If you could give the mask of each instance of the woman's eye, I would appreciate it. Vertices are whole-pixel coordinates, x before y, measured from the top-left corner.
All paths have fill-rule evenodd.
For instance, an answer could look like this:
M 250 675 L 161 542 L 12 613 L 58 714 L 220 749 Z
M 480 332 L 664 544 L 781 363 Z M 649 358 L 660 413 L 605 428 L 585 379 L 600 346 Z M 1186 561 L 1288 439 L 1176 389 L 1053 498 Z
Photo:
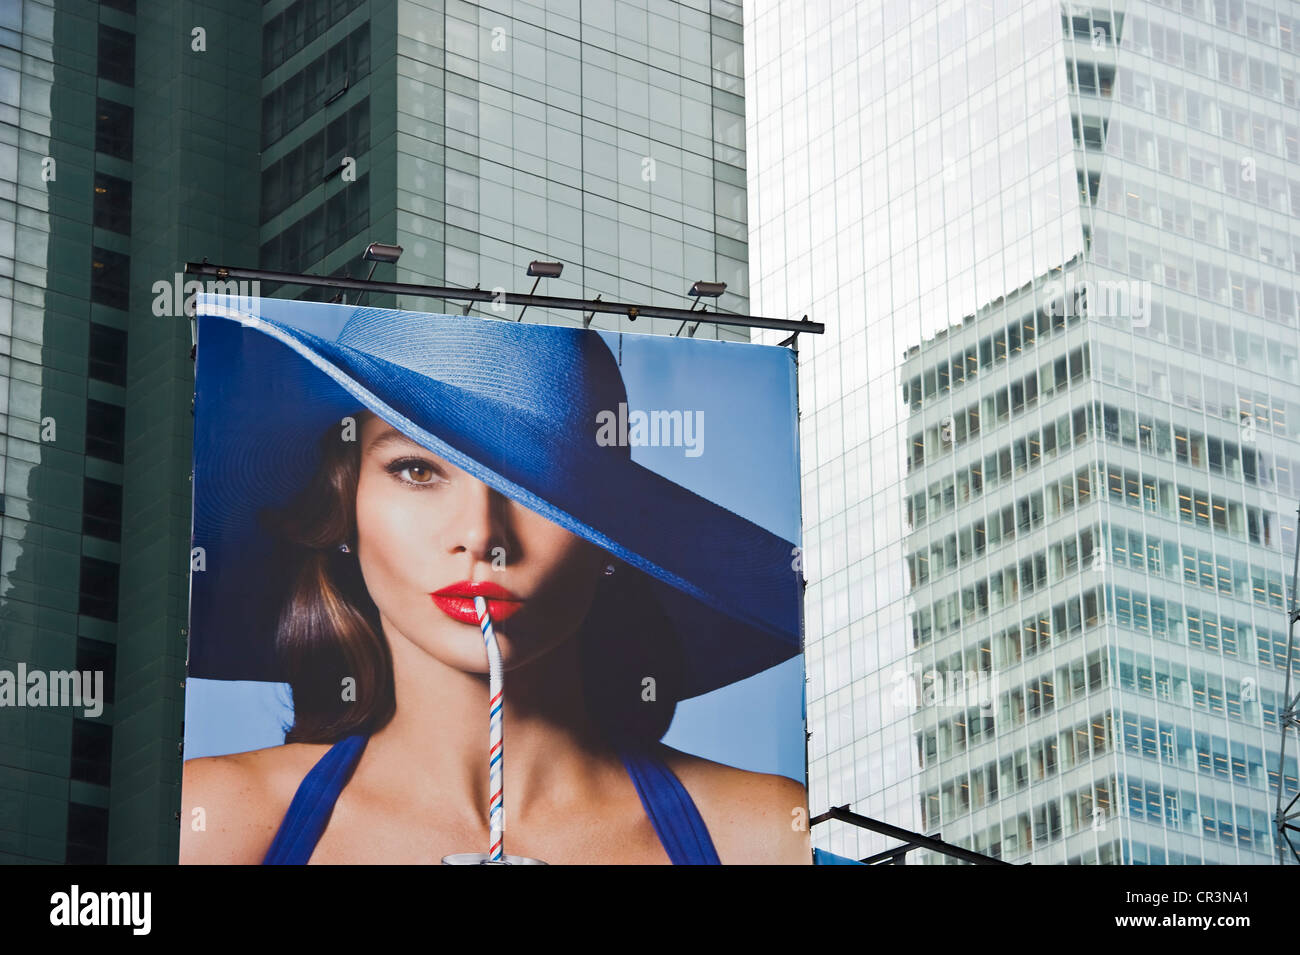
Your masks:
M 397 480 L 405 484 L 417 486 L 431 486 L 439 483 L 441 476 L 437 468 L 427 461 L 407 458 L 396 460 L 387 465 L 386 470 Z

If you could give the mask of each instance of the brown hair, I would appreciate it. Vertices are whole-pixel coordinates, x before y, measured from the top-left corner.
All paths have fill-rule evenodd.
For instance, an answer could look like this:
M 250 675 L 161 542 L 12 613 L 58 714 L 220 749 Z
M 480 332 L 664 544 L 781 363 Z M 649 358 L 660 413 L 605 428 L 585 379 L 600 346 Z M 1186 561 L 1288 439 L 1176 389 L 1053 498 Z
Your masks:
M 320 441 L 320 462 L 309 484 L 285 510 L 268 515 L 268 522 L 281 543 L 288 593 L 279 615 L 275 647 L 293 694 L 294 721 L 286 734 L 285 742 L 333 742 L 355 733 L 371 734 L 384 726 L 396 711 L 391 654 L 354 554 L 341 552 L 340 545 L 356 546 L 355 506 L 360 464 L 360 442 L 341 440 L 339 431 L 331 427 Z M 648 577 L 619 562 L 616 573 L 602 578 L 593 603 L 579 631 L 582 682 L 589 715 L 598 729 L 617 746 L 645 744 L 661 739 L 673 719 L 681 676 L 681 648 L 674 629 L 655 597 Z M 346 699 L 344 689 L 350 685 L 354 699 Z M 645 680 L 653 677 L 653 693 Z

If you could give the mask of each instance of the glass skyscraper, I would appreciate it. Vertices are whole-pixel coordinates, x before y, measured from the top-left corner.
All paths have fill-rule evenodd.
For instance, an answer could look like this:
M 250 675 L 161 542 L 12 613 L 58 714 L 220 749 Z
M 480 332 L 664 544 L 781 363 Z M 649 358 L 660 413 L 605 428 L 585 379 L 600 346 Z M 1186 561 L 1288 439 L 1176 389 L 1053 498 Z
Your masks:
M 193 373 L 190 322 L 176 311 L 172 286 L 185 261 L 364 277 L 363 251 L 371 240 L 404 246 L 398 266 L 379 265 L 378 279 L 523 291 L 530 260 L 560 261 L 566 268 L 539 293 L 686 307 L 695 280 L 728 282 L 722 310 L 749 312 L 741 9 L 725 0 L 493 0 L 239 0 L 199 8 L 157 0 L 83 0 L 69 4 L 23 0 L 0 8 L 0 563 L 0 669 L 104 669 L 114 695 L 98 718 L 63 709 L 0 709 L 0 861 L 168 862 L 176 860 L 188 604 Z M 670 321 L 599 315 L 593 327 L 673 333 Z M 365 303 L 436 311 L 449 303 L 389 295 Z M 580 323 L 583 316 L 531 308 L 524 321 Z M 333 297 L 334 292 L 263 285 L 263 295 Z M 745 339 L 744 332 L 700 325 L 697 336 Z M 487 304 L 477 314 L 516 318 Z
M 801 342 L 811 811 L 848 803 L 860 813 L 1010 861 L 1044 863 L 1260 863 L 1275 859 L 1272 817 L 1278 786 L 1296 792 L 1295 750 L 1278 766 L 1291 565 L 1300 482 L 1297 274 L 1300 270 L 1300 5 L 1216 0 L 1088 4 L 890 1 L 880 5 L 844 1 L 818 19 L 793 2 L 745 5 L 752 297 L 760 314 L 808 314 L 828 323 L 828 335 Z M 815 844 L 861 859 L 892 841 L 833 822 L 815 830 Z
M 559 260 L 566 270 L 537 289 L 543 294 L 684 306 L 689 286 L 698 279 L 727 281 L 726 311 L 748 311 L 743 92 L 739 6 L 728 2 L 525 2 L 304 0 L 263 5 L 261 164 L 261 260 L 263 267 L 356 274 L 361 263 L 353 236 L 365 234 L 405 248 L 395 272 L 398 281 L 516 291 L 531 260 Z M 529 310 L 529 321 L 581 322 L 574 313 Z M 648 318 L 627 330 L 675 332 L 676 324 Z M 489 304 L 475 306 L 479 314 L 506 317 Z M 401 306 L 441 307 L 418 299 Z M 614 327 L 612 317 L 595 321 L 598 327 Z M 722 337 L 746 337 L 724 328 Z
M 97 670 L 105 674 L 102 712 L 88 714 L 85 708 L 15 708 L 11 698 L 0 712 L 0 860 L 96 862 L 104 860 L 108 830 L 111 739 L 122 693 L 115 678 L 127 371 L 127 273 L 131 224 L 133 20 L 118 4 L 56 11 L 52 4 L 26 0 L 0 8 L 0 343 L 0 668 L 12 675 L 20 665 L 37 671 Z

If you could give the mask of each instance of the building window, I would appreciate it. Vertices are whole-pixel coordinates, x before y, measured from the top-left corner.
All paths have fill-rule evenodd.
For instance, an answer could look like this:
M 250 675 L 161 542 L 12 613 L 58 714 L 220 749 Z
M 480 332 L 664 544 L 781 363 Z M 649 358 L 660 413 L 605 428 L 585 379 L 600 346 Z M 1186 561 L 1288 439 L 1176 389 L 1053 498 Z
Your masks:
M 98 75 L 102 78 L 128 86 L 133 86 L 135 59 L 135 39 L 133 34 L 100 24 L 98 28 Z
M 71 766 L 71 779 L 106 786 L 110 783 L 111 771 L 112 726 L 92 720 L 76 718 L 73 722 Z
M 287 271 L 299 271 L 317 262 L 367 227 L 369 220 L 368 174 L 337 192 L 326 203 L 318 206 L 261 246 L 260 263 L 262 267 Z
M 116 654 L 115 645 L 102 641 L 79 636 L 77 643 L 76 660 L 76 670 L 83 672 L 103 672 L 103 698 L 101 702 L 105 704 L 113 703 L 115 696 L 115 664 Z
M 119 564 L 84 556 L 81 559 L 79 614 L 116 622 L 118 609 Z
M 65 864 L 102 865 L 107 863 L 108 823 L 109 815 L 107 809 L 78 803 L 68 803 L 67 836 L 65 851 Z
M 120 406 L 98 401 L 93 399 L 87 399 L 85 454 L 122 464 L 124 452 L 125 428 L 125 410 Z
M 92 251 L 91 297 L 93 302 L 124 310 L 129 306 L 130 259 L 127 255 L 96 247 Z
M 263 76 L 268 73 L 304 47 L 360 4 L 361 0 L 298 0 L 281 13 L 269 20 L 262 31 L 263 44 L 262 59 Z
M 96 173 L 94 186 L 93 219 L 95 227 L 129 235 L 131 222 L 131 208 L 132 190 L 130 181 L 102 173 Z
M 132 160 L 133 136 L 133 108 L 107 99 L 98 99 L 96 105 L 96 151 L 127 161 Z
M 336 99 L 370 71 L 369 23 L 367 21 L 266 95 L 262 101 L 262 144 L 264 149 L 291 131 L 330 102 Z
M 109 541 L 120 541 L 121 535 L 122 489 L 120 485 L 87 477 L 83 482 L 83 533 Z
M 124 330 L 93 322 L 90 325 L 88 366 L 88 374 L 90 378 L 121 386 L 126 384 L 127 335 Z
M 327 128 L 314 136 L 263 171 L 261 183 L 262 198 L 260 219 L 264 223 L 341 171 L 343 157 L 348 156 L 357 159 L 369 149 L 369 98 L 360 101 L 345 114 L 334 119 Z

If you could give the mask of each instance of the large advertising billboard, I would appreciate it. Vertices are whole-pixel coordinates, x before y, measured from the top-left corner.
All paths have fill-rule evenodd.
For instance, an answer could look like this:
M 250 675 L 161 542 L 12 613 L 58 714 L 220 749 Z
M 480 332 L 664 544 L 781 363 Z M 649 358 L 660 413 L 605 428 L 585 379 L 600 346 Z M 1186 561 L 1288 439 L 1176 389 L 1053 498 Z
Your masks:
M 208 295 L 198 299 L 191 597 L 181 832 L 181 863 L 808 863 L 798 445 L 794 354 L 782 348 L 339 305 Z

